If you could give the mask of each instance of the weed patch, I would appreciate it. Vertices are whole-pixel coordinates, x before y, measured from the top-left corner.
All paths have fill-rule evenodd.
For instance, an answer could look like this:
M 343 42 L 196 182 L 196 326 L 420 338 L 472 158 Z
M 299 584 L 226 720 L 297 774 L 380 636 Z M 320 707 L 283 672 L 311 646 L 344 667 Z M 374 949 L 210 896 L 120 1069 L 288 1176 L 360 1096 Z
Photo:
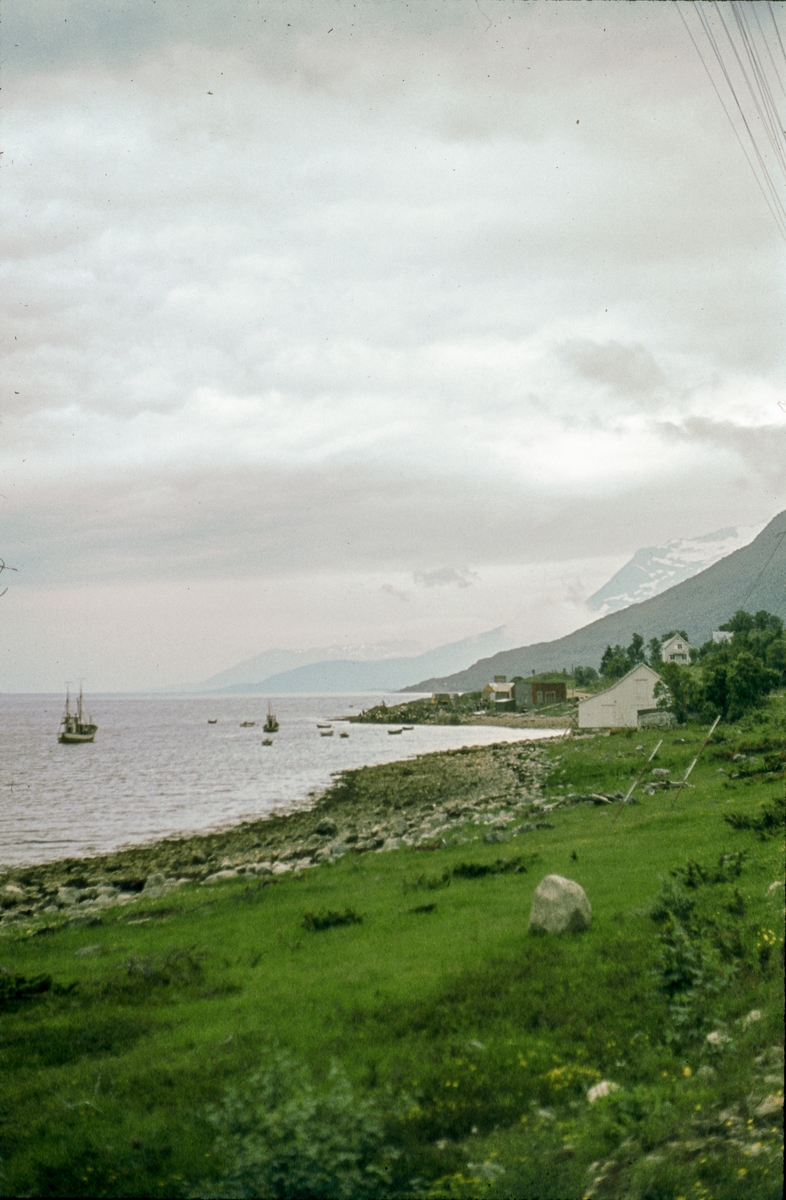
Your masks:
M 736 830 L 754 830 L 762 840 L 773 837 L 786 828 L 786 792 L 783 796 L 775 797 L 763 803 L 759 804 L 753 812 L 747 812 L 737 811 L 724 814 L 724 820 Z
M 76 988 L 76 984 L 65 985 L 53 983 L 52 976 L 45 974 L 27 977 L 15 974 L 0 967 L 0 1011 L 16 1009 L 23 1004 L 44 995 L 44 992 L 53 991 L 55 995 L 62 996 Z
M 319 913 L 308 912 L 303 916 L 302 927 L 309 932 L 319 932 L 335 927 L 353 925 L 362 923 L 363 918 L 351 909 L 347 909 L 343 912 L 331 911 L 330 910 Z
M 396 1153 L 386 1142 L 386 1113 L 378 1098 L 358 1096 L 339 1065 L 334 1061 L 325 1084 L 318 1088 L 307 1068 L 283 1050 L 270 1051 L 265 1069 L 226 1091 L 221 1103 L 211 1108 L 208 1118 L 217 1134 L 216 1156 L 223 1165 L 223 1175 L 207 1184 L 202 1194 L 230 1197 L 276 1197 L 282 1200 L 334 1197 L 338 1200 L 371 1200 L 388 1192 Z
M 527 869 L 522 856 L 509 859 L 497 859 L 494 863 L 480 862 L 470 862 L 460 863 L 452 869 L 453 878 L 468 879 L 477 879 L 493 875 L 526 873 Z M 538 856 L 531 856 L 528 860 L 530 864 Z

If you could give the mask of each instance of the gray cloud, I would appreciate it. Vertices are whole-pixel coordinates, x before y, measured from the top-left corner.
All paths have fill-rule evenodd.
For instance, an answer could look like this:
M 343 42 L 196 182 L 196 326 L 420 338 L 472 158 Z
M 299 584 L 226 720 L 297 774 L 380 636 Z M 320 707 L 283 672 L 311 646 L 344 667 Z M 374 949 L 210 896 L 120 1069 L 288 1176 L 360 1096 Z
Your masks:
M 454 586 L 460 588 L 466 588 L 472 586 L 478 579 L 477 573 L 466 567 L 452 567 L 447 566 L 426 571 L 416 571 L 413 576 L 415 583 L 422 587 L 429 588 Z

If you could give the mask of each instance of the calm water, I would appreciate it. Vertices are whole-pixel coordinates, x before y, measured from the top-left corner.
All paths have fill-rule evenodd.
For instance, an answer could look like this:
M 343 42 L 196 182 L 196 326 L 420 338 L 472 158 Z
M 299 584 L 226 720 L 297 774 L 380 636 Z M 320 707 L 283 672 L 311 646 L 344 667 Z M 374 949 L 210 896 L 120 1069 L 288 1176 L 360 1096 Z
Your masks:
M 282 727 L 270 747 L 261 744 L 267 699 L 239 696 L 91 696 L 89 705 L 99 730 L 94 744 L 61 747 L 55 740 L 64 701 L 59 695 L 0 696 L 0 864 L 38 862 L 105 851 L 170 835 L 203 831 L 309 804 L 309 793 L 329 785 L 332 774 L 343 769 L 403 759 L 423 752 L 548 736 L 550 731 L 485 727 L 425 726 L 391 737 L 385 726 L 353 725 L 335 719 L 381 701 L 378 696 L 286 697 L 272 701 Z M 334 737 L 321 737 L 315 724 L 333 719 Z M 239 728 L 243 720 L 256 720 L 255 728 Z M 338 736 L 341 729 L 351 732 L 347 740 Z

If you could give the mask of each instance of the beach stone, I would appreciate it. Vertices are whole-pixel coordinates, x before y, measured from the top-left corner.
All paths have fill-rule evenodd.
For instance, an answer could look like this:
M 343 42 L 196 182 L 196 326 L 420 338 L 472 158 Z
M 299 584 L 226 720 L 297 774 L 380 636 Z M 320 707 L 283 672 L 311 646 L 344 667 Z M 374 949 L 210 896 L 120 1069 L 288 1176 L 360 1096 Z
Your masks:
M 163 888 L 166 882 L 166 878 L 163 873 L 155 872 L 147 877 L 143 890 L 144 892 L 149 894 L 153 888 Z
M 577 932 L 589 928 L 592 918 L 591 906 L 584 890 L 578 883 L 558 875 L 551 874 L 545 877 L 536 889 L 533 898 L 529 922 L 529 931 L 535 933 L 550 933 Z
M 338 832 L 338 825 L 331 817 L 323 817 L 318 823 L 315 828 L 315 832 L 322 837 L 330 837 L 335 836 Z
M 5 886 L 4 891 L 5 895 L 22 898 L 25 894 L 24 889 L 15 883 L 10 883 Z
M 407 833 L 409 827 L 407 821 L 401 817 L 392 822 L 391 829 L 392 834 L 397 837 L 401 837 Z
M 56 899 L 60 905 L 68 906 L 76 904 L 79 899 L 79 889 L 71 887 L 58 887 Z
M 290 872 L 292 868 L 290 863 L 286 862 L 278 862 L 273 865 L 271 874 L 276 875 L 281 875 Z
M 210 875 L 203 881 L 203 885 L 208 885 L 228 880 L 238 878 L 238 871 L 233 868 L 228 868 L 215 872 Z M 149 891 L 146 886 L 145 891 Z
M 394 837 L 388 837 L 378 851 L 378 853 L 397 850 L 402 847 L 403 843 L 400 838 Z

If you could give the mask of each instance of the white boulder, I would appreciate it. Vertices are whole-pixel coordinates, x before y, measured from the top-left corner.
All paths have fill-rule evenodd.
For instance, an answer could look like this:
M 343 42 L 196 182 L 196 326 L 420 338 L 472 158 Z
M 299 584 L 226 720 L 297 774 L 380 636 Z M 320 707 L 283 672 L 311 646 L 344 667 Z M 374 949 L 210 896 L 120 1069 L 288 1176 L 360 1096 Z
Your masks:
M 558 875 L 553 874 L 545 877 L 538 886 L 534 894 L 529 922 L 529 931 L 536 933 L 550 933 L 577 932 L 590 928 L 592 917 L 591 905 L 584 890 L 578 883 Z

